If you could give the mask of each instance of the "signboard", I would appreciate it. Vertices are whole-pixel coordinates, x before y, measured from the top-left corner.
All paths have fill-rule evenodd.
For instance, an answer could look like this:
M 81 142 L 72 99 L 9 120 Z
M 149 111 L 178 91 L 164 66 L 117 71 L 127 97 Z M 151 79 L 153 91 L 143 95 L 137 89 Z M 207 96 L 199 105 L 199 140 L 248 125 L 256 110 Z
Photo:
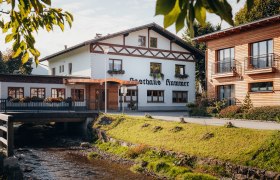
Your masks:
M 144 79 L 137 80 L 139 79 L 130 78 L 130 81 L 137 81 L 140 83 L 138 84 L 145 85 L 158 85 L 158 86 L 162 84 L 163 83 L 159 80 L 154 80 L 156 79 L 152 80 Z M 168 86 L 189 86 L 189 82 L 183 81 L 175 81 L 168 79 L 165 80 L 165 85 Z

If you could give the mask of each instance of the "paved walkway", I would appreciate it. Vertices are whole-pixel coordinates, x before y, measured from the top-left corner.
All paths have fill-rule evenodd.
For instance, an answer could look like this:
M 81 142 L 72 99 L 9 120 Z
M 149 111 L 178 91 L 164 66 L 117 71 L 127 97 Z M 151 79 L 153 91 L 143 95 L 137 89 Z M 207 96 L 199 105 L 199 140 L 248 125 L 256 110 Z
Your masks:
M 185 120 L 186 121 L 192 123 L 201 124 L 205 125 L 206 124 L 208 125 L 223 126 L 229 121 L 233 123 L 235 127 L 248 128 L 254 129 L 271 130 L 280 130 L 280 123 L 270 122 L 261 121 L 249 120 L 230 120 L 214 118 L 202 117 L 204 118 L 194 117 L 188 117 L 188 114 L 185 112 L 149 112 L 149 113 L 153 118 L 158 119 L 169 121 L 180 121 L 180 119 L 179 118 L 183 116 Z M 125 114 L 132 116 L 144 116 L 146 112 L 125 112 Z M 117 114 L 116 111 L 115 113 L 111 113 L 113 114 Z

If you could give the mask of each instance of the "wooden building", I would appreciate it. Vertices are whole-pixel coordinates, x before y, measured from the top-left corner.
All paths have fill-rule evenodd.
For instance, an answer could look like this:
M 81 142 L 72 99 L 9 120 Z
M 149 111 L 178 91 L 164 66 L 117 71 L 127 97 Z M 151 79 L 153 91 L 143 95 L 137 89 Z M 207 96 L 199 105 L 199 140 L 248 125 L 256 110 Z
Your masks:
M 227 99 L 230 104 L 241 104 L 248 92 L 249 94 L 254 106 L 280 105 L 280 15 L 276 15 L 238 26 L 219 31 L 195 38 L 193 39 L 198 42 L 205 42 L 207 46 L 207 50 L 205 55 L 206 65 L 207 90 L 207 94 L 209 98 Z

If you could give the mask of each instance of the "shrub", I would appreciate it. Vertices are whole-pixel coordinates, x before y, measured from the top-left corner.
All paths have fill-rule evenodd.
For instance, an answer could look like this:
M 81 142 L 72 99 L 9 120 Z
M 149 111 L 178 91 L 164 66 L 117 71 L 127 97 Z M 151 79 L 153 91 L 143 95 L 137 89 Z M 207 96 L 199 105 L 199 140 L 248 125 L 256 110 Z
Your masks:
M 239 113 L 241 113 L 241 108 L 240 106 L 232 105 L 233 106 L 229 106 L 225 108 L 220 111 L 219 116 L 223 118 L 235 118 L 235 115 Z
M 253 109 L 253 105 L 252 102 L 250 98 L 250 94 L 248 93 L 247 92 L 245 99 L 243 100 L 242 107 L 242 111 L 245 112 L 249 111 L 252 107 Z
M 149 169 L 157 173 L 167 173 L 170 167 L 171 166 L 167 163 L 163 161 L 157 161 L 155 162 L 150 162 L 148 165 L 148 169 Z
M 143 154 L 149 149 L 148 146 L 147 146 L 143 144 L 139 144 L 141 145 L 138 145 L 134 147 L 129 148 L 127 152 L 126 151 L 126 156 L 130 158 L 134 159 L 140 155 L 141 154 Z
M 193 108 L 189 110 L 190 117 L 191 116 L 209 116 L 209 114 L 207 113 L 205 108 L 195 107 L 197 108 Z
M 188 103 L 186 106 L 189 108 L 193 108 L 197 107 L 195 103 Z
M 43 102 L 45 100 L 42 98 L 40 98 L 36 96 L 32 96 L 34 97 L 31 97 L 31 102 Z
M 255 107 L 250 109 L 245 115 L 246 119 L 257 120 L 277 121 L 279 122 L 280 112 L 280 106 L 264 106 L 262 107 Z
M 131 171 L 136 173 L 140 173 L 146 170 L 145 169 L 145 168 L 142 167 L 141 164 L 134 164 L 130 169 Z
M 217 109 L 214 107 L 211 106 L 206 108 L 206 112 L 209 114 L 216 114 L 217 113 Z
M 168 172 L 168 176 L 172 178 L 176 178 L 177 176 L 182 174 L 191 172 L 191 170 L 185 167 L 177 167 L 175 166 L 171 168 L 170 169 Z
M 25 97 L 20 99 L 21 102 L 25 102 L 26 103 L 31 102 L 31 98 L 28 96 Z

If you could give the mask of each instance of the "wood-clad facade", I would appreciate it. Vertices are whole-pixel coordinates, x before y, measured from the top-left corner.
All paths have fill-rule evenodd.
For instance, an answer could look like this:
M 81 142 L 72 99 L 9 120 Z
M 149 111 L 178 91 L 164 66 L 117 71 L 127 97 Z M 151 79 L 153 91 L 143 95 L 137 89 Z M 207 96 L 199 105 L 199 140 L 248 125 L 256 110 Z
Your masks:
M 254 106 L 265 106 L 280 105 L 280 15 L 268 18 L 239 27 L 230 28 L 221 32 L 214 33 L 208 36 L 199 37 L 194 40 L 201 42 L 206 42 L 207 48 L 206 57 L 207 94 L 209 98 L 227 99 L 231 99 L 231 103 L 241 104 L 248 92 L 249 94 Z

